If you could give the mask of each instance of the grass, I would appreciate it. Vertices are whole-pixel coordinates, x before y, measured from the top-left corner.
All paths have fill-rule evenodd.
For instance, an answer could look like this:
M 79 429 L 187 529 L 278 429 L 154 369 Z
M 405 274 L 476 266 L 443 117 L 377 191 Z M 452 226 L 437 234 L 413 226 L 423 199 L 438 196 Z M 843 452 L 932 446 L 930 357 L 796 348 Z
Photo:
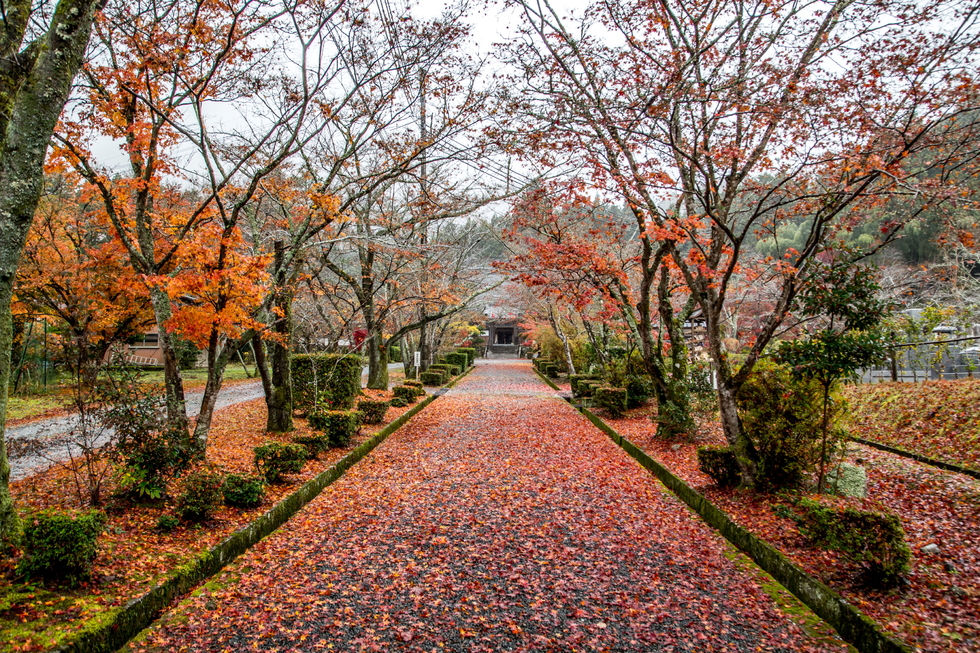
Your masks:
M 8 398 L 7 413 L 7 420 L 13 420 L 31 418 L 53 413 L 70 406 L 71 398 L 66 394 L 55 391 L 49 391 L 40 394 L 28 395 L 13 395 Z

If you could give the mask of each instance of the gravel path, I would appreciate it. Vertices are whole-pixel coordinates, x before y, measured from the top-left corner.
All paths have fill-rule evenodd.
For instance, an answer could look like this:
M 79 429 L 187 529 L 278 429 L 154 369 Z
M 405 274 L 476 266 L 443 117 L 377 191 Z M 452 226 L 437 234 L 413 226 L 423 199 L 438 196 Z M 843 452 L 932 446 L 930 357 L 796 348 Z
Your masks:
M 220 578 L 186 601 L 130 646 L 135 651 L 787 651 L 843 651 L 843 645 L 810 639 L 760 587 L 757 572 L 734 560 L 727 545 L 630 458 L 536 378 L 526 361 L 485 363 L 390 438 L 277 532 L 240 558 Z
M 10 455 L 11 480 L 16 481 L 42 470 L 59 461 L 67 459 L 68 455 L 64 438 L 78 422 L 78 416 L 73 414 L 40 420 L 16 426 L 8 426 L 5 432 Z M 264 396 L 261 381 L 257 380 L 225 386 L 220 390 L 216 406 L 216 410 Z M 203 390 L 185 393 L 189 417 L 196 417 L 200 411 L 200 406 L 203 396 Z

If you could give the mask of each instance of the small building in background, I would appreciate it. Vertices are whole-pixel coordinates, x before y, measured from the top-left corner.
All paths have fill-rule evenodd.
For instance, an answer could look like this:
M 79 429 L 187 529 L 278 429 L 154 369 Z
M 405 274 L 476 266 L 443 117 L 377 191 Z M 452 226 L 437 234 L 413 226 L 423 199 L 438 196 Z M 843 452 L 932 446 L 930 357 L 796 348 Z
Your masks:
M 521 357 L 524 353 L 523 333 L 520 326 L 520 316 L 514 308 L 500 306 L 487 306 L 484 311 L 486 330 L 483 336 L 485 340 L 485 351 L 480 353 L 489 358 L 496 357 Z

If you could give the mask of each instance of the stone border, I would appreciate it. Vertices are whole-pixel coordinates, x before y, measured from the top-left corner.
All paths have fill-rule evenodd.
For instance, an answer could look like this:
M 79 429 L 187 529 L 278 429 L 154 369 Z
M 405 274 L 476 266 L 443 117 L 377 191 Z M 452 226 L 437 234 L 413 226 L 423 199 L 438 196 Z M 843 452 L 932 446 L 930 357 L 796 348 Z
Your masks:
M 310 480 L 249 524 L 235 531 L 227 538 L 209 550 L 199 554 L 190 562 L 174 570 L 166 580 L 115 611 L 93 620 L 97 622 L 76 634 L 56 649 L 56 653 L 111 653 L 118 650 L 149 625 L 177 599 L 188 593 L 195 586 L 214 575 L 251 547 L 276 530 L 388 437 L 471 371 L 471 367 L 430 395 L 353 450 L 331 467 Z
M 903 642 L 886 634 L 878 624 L 858 610 L 832 589 L 809 575 L 789 560 L 775 548 L 734 522 L 721 510 L 641 449 L 619 434 L 592 412 L 581 406 L 575 406 L 579 411 L 627 453 L 649 471 L 673 493 L 738 549 L 744 552 L 760 567 L 805 604 L 816 614 L 834 628 L 843 639 L 863 653 L 913 653 L 913 649 Z M 556 390 L 560 390 L 553 382 L 538 374 L 546 383 Z
M 976 479 L 980 480 L 980 471 L 954 464 L 955 463 L 948 463 L 877 442 L 856 437 L 849 437 L 851 441 L 907 458 L 941 469 L 966 475 Z

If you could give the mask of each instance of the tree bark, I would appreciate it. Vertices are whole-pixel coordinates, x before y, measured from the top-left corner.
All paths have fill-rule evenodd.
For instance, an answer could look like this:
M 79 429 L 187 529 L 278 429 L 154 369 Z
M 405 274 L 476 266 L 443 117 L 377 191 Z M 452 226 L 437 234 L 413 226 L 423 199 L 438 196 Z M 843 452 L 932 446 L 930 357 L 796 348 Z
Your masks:
M 379 334 L 372 334 L 367 341 L 369 370 L 369 375 L 367 383 L 367 388 L 372 389 L 387 390 L 389 383 L 388 360 L 388 349 L 383 341 L 383 337 Z
M 43 166 L 49 141 L 69 94 L 72 82 L 82 63 L 96 12 L 102 7 L 102 0 L 62 0 L 56 5 L 48 30 L 35 41 L 22 48 L 24 36 L 31 21 L 32 2 L 21 0 L 13 3 L 5 9 L 5 28 L 0 37 L 0 549 L 5 548 L 16 532 L 17 519 L 9 489 L 10 470 L 5 438 L 5 426 L 12 342 L 11 302 L 18 264 L 43 186 L 44 178 Z
M 163 354 L 165 395 L 169 428 L 187 433 L 189 425 L 186 410 L 186 402 L 182 378 L 177 357 L 173 344 L 173 335 L 167 331 L 166 324 L 172 316 L 172 306 L 169 296 L 162 288 L 150 288 L 150 296 L 156 318 L 159 335 L 159 345 Z M 211 355 L 209 350 L 209 369 L 211 366 Z

